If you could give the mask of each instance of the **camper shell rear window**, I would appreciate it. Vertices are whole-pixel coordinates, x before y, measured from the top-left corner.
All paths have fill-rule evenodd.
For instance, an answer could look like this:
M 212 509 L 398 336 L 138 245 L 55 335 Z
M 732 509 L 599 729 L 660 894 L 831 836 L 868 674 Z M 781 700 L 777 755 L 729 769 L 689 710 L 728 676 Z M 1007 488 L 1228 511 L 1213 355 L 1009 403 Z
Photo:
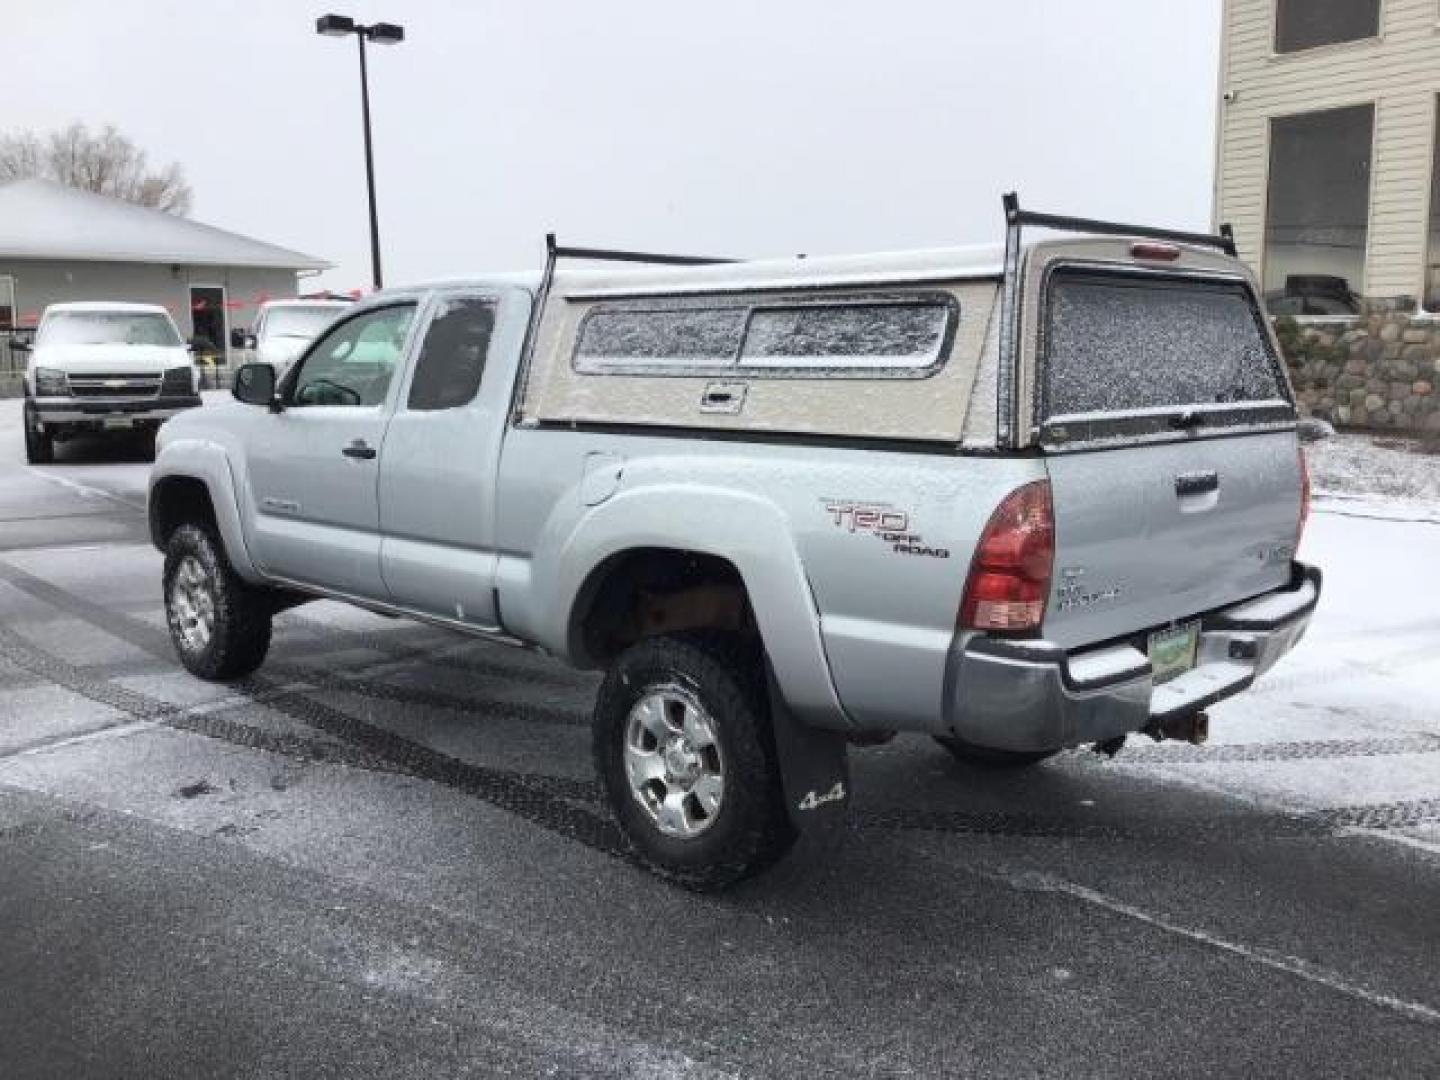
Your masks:
M 695 376 L 722 375 L 761 378 L 924 378 L 940 370 L 950 349 L 959 312 L 955 298 L 948 293 L 926 292 L 789 300 L 704 297 L 653 301 L 630 300 L 599 303 L 586 314 L 578 331 L 572 363 L 577 373 Z
M 1287 385 L 1252 291 L 1241 281 L 1226 278 L 1138 273 L 1061 266 L 1049 274 L 1042 317 L 1037 407 L 1044 442 L 1061 443 L 1108 436 L 1174 434 L 1178 431 L 1292 420 L 1295 416 Z

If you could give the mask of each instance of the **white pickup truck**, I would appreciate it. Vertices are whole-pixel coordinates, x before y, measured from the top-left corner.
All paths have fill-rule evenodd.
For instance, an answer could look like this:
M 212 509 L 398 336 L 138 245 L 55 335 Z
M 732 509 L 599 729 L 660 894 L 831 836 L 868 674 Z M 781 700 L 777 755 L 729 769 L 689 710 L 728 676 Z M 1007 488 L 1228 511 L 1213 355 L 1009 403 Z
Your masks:
M 845 748 L 899 731 L 929 733 L 965 760 L 1020 766 L 1085 743 L 1113 753 L 1129 734 L 1202 740 L 1207 706 L 1247 688 L 1301 638 L 1320 593 L 1320 572 L 1295 560 L 1309 495 L 1291 390 L 1252 278 L 1227 239 L 1025 213 L 1009 200 L 1006 247 L 733 263 L 554 247 L 541 276 L 502 275 L 378 293 L 343 315 L 278 382 L 267 364 L 239 369 L 234 403 L 167 424 L 151 482 L 150 529 L 162 552 L 169 627 L 182 663 L 201 678 L 233 679 L 263 662 L 275 612 L 321 595 L 549 652 L 571 664 L 608 671 L 594 710 L 594 756 L 614 812 L 641 858 L 667 877 L 695 888 L 721 887 L 772 864 L 804 826 L 842 813 L 850 791 Z
M 351 300 L 301 299 L 267 301 L 259 307 L 253 330 L 239 332 L 241 348 L 252 351 L 255 361 L 271 364 L 281 376 L 307 346 L 342 313 L 353 307 Z
M 30 464 L 48 464 L 53 460 L 55 443 L 81 434 L 140 435 L 152 449 L 155 432 L 166 419 L 201 405 L 192 357 L 165 308 L 155 305 L 113 302 L 52 303 L 41 315 L 24 374 L 23 424 L 27 459 Z

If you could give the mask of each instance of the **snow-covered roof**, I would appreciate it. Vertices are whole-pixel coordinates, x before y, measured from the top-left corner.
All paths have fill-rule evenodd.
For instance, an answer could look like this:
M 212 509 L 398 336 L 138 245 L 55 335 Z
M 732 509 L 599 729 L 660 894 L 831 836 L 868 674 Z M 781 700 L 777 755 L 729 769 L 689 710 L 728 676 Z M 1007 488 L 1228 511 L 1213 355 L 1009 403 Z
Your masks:
M 24 179 L 0 185 L 0 257 L 66 260 L 324 270 L 332 266 L 324 260 L 170 214 L 42 179 Z
M 768 259 L 690 266 L 665 266 L 630 264 L 585 264 L 562 262 L 556 274 L 554 289 L 558 295 L 599 298 L 606 295 L 654 292 L 700 292 L 838 285 L 874 285 L 995 278 L 1003 275 L 1003 247 L 987 245 L 939 249 Z
M 686 292 L 693 293 L 833 285 L 875 285 L 998 278 L 1003 276 L 1004 245 L 973 246 L 860 254 L 773 258 L 689 266 L 635 263 L 611 263 L 563 259 L 557 268 L 553 292 L 560 296 L 598 298 L 609 295 Z M 482 273 L 438 279 L 387 291 L 387 295 L 430 288 L 519 286 L 534 289 L 541 283 L 540 271 Z
M 132 313 L 166 313 L 166 308 L 160 305 L 126 302 L 98 301 L 87 301 L 85 302 L 64 302 L 51 304 L 46 307 L 46 313 L 69 312 L 109 312 Z
M 260 306 L 261 312 L 276 309 L 310 309 L 351 308 L 355 305 L 353 300 L 323 299 L 284 299 L 267 301 Z

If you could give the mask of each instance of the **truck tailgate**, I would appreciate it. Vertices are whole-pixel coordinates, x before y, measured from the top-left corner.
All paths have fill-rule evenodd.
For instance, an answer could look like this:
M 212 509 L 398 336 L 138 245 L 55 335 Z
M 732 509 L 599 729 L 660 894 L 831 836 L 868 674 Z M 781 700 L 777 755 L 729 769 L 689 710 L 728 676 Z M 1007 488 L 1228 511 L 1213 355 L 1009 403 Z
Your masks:
M 1089 267 L 1059 268 L 1049 277 L 1043 305 L 1037 409 L 1051 486 L 1055 531 L 1053 575 L 1043 628 L 1044 636 L 1066 646 L 1087 644 L 1159 627 L 1287 584 L 1300 522 L 1302 478 L 1293 407 L 1283 370 L 1253 292 L 1245 281 L 1219 275 Z
M 1048 459 L 1057 542 L 1051 593 L 1043 629 L 1044 637 L 1070 648 L 1168 624 L 1287 584 L 1298 524 L 1301 481 L 1294 433 L 1281 431 L 1054 456 Z

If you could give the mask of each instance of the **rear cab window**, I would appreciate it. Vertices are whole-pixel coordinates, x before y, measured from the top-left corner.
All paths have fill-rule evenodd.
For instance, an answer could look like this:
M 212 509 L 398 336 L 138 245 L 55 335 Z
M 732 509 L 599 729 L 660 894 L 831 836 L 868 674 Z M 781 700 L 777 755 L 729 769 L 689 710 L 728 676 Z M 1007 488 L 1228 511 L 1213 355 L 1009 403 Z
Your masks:
M 1058 448 L 1086 443 L 1167 438 L 1214 429 L 1269 427 L 1293 423 L 1296 416 L 1286 381 L 1252 290 L 1241 279 L 1060 265 L 1049 272 L 1041 309 L 1036 417 L 1043 446 Z

